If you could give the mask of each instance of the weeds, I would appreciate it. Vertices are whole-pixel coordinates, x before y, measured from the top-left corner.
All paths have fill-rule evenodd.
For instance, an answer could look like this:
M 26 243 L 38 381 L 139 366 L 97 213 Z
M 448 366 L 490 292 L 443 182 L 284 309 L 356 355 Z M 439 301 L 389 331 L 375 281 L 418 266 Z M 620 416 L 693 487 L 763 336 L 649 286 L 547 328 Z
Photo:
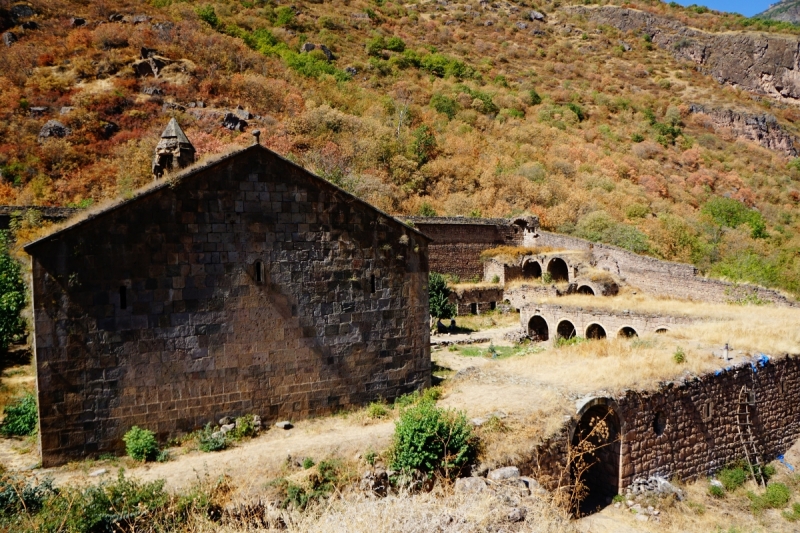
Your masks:
M 773 483 L 768 485 L 764 493 L 760 495 L 750 492 L 746 493 L 751 502 L 751 509 L 755 514 L 759 514 L 768 509 L 779 509 L 785 507 L 788 503 L 791 497 L 791 491 L 788 486 L 782 483 Z
M 10 436 L 27 436 L 35 433 L 38 422 L 38 410 L 35 396 L 33 393 L 29 393 L 7 405 L 4 409 L 5 418 L 0 426 L 0 431 L 3 435 Z
M 129 456 L 137 461 L 144 462 L 150 460 L 155 460 L 159 454 L 159 448 L 156 440 L 155 435 L 152 431 L 134 426 L 126 432 L 123 438 L 126 445 L 126 451 Z
M 680 347 L 678 347 L 675 351 L 673 355 L 673 359 L 676 364 L 682 364 L 686 362 L 686 355 L 684 350 Z

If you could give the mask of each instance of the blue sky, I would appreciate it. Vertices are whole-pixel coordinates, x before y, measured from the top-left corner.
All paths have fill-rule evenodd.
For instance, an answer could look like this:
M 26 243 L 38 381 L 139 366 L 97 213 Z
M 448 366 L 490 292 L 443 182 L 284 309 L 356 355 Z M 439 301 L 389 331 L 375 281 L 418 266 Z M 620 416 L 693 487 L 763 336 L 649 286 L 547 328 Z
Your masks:
M 768 8 L 771 3 L 777 3 L 777 0 L 685 0 L 676 0 L 679 4 L 687 6 L 692 4 L 703 5 L 715 10 L 733 12 L 739 13 L 749 17 L 764 11 Z

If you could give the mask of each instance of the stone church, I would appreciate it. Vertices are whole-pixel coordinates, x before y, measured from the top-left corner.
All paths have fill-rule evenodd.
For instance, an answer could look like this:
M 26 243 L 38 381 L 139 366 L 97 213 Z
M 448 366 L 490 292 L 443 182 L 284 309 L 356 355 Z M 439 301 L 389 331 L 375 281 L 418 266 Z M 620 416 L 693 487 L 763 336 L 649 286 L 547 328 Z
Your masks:
M 71 223 L 24 247 L 32 259 L 33 299 L 42 463 L 44 467 L 123 448 L 122 435 L 134 425 L 154 430 L 161 441 L 199 428 L 222 417 L 256 413 L 268 422 L 330 413 L 382 398 L 389 399 L 429 385 L 431 372 L 428 320 L 428 238 L 414 229 L 257 144 L 157 182 L 126 200 Z

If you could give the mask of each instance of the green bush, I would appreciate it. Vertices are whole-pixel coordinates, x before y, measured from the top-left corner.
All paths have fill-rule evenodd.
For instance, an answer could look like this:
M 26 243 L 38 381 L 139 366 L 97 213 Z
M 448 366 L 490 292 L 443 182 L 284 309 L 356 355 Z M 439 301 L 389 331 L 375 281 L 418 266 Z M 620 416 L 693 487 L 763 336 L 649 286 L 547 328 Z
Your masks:
M 380 56 L 383 51 L 386 47 L 386 42 L 383 36 L 378 35 L 368 40 L 365 45 L 367 54 L 375 57 Z
M 724 497 L 726 493 L 724 488 L 717 485 L 710 485 L 708 491 L 710 495 L 716 498 L 722 498 Z
M 419 165 L 423 165 L 433 158 L 437 149 L 437 143 L 435 135 L 432 129 L 426 125 L 421 125 L 412 132 L 412 137 L 411 150 Z
M 315 466 L 315 463 L 313 459 L 309 457 L 305 457 L 302 464 L 303 469 L 307 470 Z
M 425 217 L 433 217 L 437 216 L 437 213 L 433 207 L 428 203 L 424 201 L 419 211 L 419 215 Z
M 454 77 L 458 79 L 471 78 L 474 74 L 474 70 L 462 62 L 438 53 L 430 53 L 421 58 L 420 67 L 425 70 L 438 77 Z
M 749 476 L 749 472 L 741 465 L 727 467 L 718 472 L 717 477 L 724 486 L 727 491 L 731 492 L 735 490 L 746 482 Z
M 791 497 L 791 491 L 788 486 L 782 483 L 774 483 L 767 486 L 765 493 L 762 496 L 749 491 L 747 495 L 751 502 L 751 508 L 754 513 L 759 513 L 767 509 L 779 509 L 785 507 L 788 503 Z
M 568 103 L 564 105 L 576 114 L 578 118 L 579 123 L 580 122 L 586 119 L 586 114 L 582 107 L 575 103 Z
M 305 509 L 309 503 L 326 497 L 347 479 L 347 475 L 341 462 L 337 460 L 326 460 L 319 463 L 317 467 L 318 475 L 310 476 L 308 481 L 312 482 L 309 487 L 300 486 L 286 480 L 279 480 L 279 486 L 283 489 L 285 496 L 282 504 L 284 508 L 293 506 L 301 510 Z
M 417 471 L 427 474 L 438 474 L 448 477 L 454 477 L 475 459 L 477 448 L 477 441 L 464 413 L 437 408 L 431 401 L 422 401 L 416 405 L 404 410 L 396 424 L 393 442 L 391 465 L 393 469 L 406 473 Z
M 793 503 L 791 511 L 785 511 L 781 514 L 787 521 L 791 522 L 795 522 L 800 520 L 800 503 Z
M 24 396 L 15 400 L 4 408 L 4 419 L 0 428 L 0 433 L 7 436 L 27 436 L 35 433 L 38 421 L 38 412 L 35 394 L 29 393 Z
M 456 312 L 456 306 L 449 302 L 448 296 L 451 292 L 444 277 L 440 273 L 431 272 L 429 279 L 429 299 L 430 313 L 432 317 L 447 319 L 453 317 Z
M 275 12 L 276 17 L 275 22 L 276 26 L 288 27 L 290 28 L 295 26 L 295 13 L 292 7 L 286 6 L 281 6 L 276 9 Z
M 432 95 L 430 102 L 430 106 L 438 112 L 445 115 L 452 120 L 458 111 L 458 105 L 455 100 L 439 93 L 436 93 Z
M 24 511 L 31 513 L 36 513 L 42 508 L 46 500 L 58 492 L 53 486 L 53 480 L 48 478 L 39 483 L 35 480 L 23 480 L 10 476 L 3 476 L 0 480 L 0 515 L 11 515 Z
M 534 106 L 541 104 L 542 100 L 541 96 L 538 93 L 535 89 L 531 89 L 528 91 L 529 101 L 530 99 L 530 104 Z
M 126 445 L 126 451 L 128 455 L 135 460 L 143 462 L 156 459 L 159 451 L 158 443 L 153 432 L 149 430 L 140 428 L 138 426 L 134 426 L 124 434 L 123 439 Z
M 0 231 L 0 353 L 5 352 L 10 344 L 25 333 L 25 322 L 21 315 L 26 303 L 26 290 L 19 263 L 12 258 L 9 252 L 7 231 Z
M 675 351 L 673 355 L 673 359 L 676 364 L 682 364 L 686 362 L 686 356 L 684 351 L 682 347 L 678 347 Z
M 707 202 L 701 209 L 702 213 L 711 217 L 714 222 L 720 226 L 734 228 L 746 223 L 751 229 L 751 237 L 755 239 L 767 237 L 766 224 L 761 214 L 757 211 L 750 209 L 739 201 L 733 199 L 722 197 L 715 197 Z
M 367 414 L 370 418 L 377 419 L 385 418 L 389 415 L 389 411 L 384 403 L 380 402 L 373 402 L 369 404 L 367 410 Z
M 254 422 L 254 415 L 248 414 L 237 418 L 235 421 L 235 428 L 230 434 L 231 438 L 238 441 L 247 438 L 251 438 L 257 436 L 257 431 Z
M 212 452 L 224 450 L 229 446 L 229 439 L 218 430 L 216 431 L 209 422 L 198 434 L 198 446 L 201 451 L 206 452 Z
M 220 22 L 216 14 L 213 6 L 209 5 L 203 6 L 198 6 L 195 11 L 199 18 L 208 24 L 213 28 L 216 29 L 220 26 Z
M 393 36 L 388 39 L 385 44 L 385 48 L 388 50 L 400 53 L 405 51 L 406 46 L 404 41 L 400 37 Z

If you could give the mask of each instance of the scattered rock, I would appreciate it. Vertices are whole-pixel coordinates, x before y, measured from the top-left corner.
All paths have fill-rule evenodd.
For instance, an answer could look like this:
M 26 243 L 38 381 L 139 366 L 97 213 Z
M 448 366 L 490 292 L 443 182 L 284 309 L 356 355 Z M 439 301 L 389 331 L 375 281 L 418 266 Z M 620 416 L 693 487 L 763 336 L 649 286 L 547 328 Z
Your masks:
M 220 433 L 221 431 L 223 435 L 225 435 L 235 429 L 235 425 L 234 423 L 230 423 L 228 424 L 222 425 L 220 428 Z
M 65 115 L 73 111 L 74 109 L 74 107 L 70 106 L 62 106 L 59 112 L 60 115 Z
M 546 32 L 542 30 L 538 29 L 534 29 L 531 33 L 531 35 L 538 36 L 545 36 L 546 34 Z
M 324 45 L 319 45 L 320 50 L 324 53 L 328 61 L 333 61 L 335 58 L 334 54 L 331 51 L 331 50 Z
M 16 35 L 14 33 L 10 32 L 6 32 L 2 34 L 2 38 L 3 42 L 6 47 L 10 47 L 12 44 L 18 40 Z
M 124 18 L 124 15 L 119 13 L 115 13 L 110 15 L 109 16 L 108 18 L 109 22 L 122 22 Z
M 216 431 L 211 434 L 211 438 L 214 439 L 219 439 L 223 437 L 224 437 L 224 433 L 223 433 L 220 431 Z
M 10 10 L 11 15 L 16 19 L 28 18 L 34 16 L 35 12 L 32 7 L 26 4 L 18 4 L 11 7 Z
M 71 130 L 57 120 L 49 120 L 41 129 L 38 137 L 40 142 L 50 137 L 61 138 L 65 137 L 71 134 Z
M 520 522 L 525 520 L 527 512 L 526 508 L 516 507 L 511 509 L 507 516 L 507 519 L 512 522 Z
M 153 96 L 163 96 L 164 94 L 163 90 L 159 87 L 155 86 L 148 86 L 150 87 L 146 87 L 142 88 L 142 93 Z
M 492 481 L 500 481 L 508 479 L 518 478 L 520 477 L 520 473 L 518 468 L 514 466 L 510 466 L 498 469 L 489 472 L 486 478 Z
M 724 484 L 720 481 L 716 479 L 712 479 L 710 482 L 710 485 L 713 486 L 723 489 L 724 489 Z
M 646 479 L 642 478 L 636 478 L 626 490 L 627 495 L 637 497 L 644 495 L 651 495 L 659 497 L 665 497 L 674 494 L 676 498 L 681 502 L 684 498 L 683 491 L 661 476 L 652 476 Z
M 353 66 L 349 66 L 344 69 L 346 73 L 352 76 L 354 76 L 358 74 L 358 70 L 354 67 Z
M 235 115 L 239 118 L 243 120 L 249 120 L 253 118 L 253 115 L 248 111 L 243 108 L 239 105 L 234 111 Z
M 480 493 L 485 489 L 487 485 L 485 480 L 480 477 L 467 477 L 463 478 L 456 479 L 454 490 L 461 493 Z
M 484 21 L 484 26 L 491 26 L 493 25 L 493 21 L 489 20 L 488 19 L 485 23 Z
M 518 22 L 517 21 L 516 26 L 519 30 L 524 30 L 528 28 L 528 26 L 526 23 L 522 22 Z
M 474 463 L 471 467 L 471 473 L 472 477 L 486 477 L 489 471 L 488 465 L 482 463 L 475 465 Z
M 167 59 L 159 56 L 152 56 L 144 59 L 136 61 L 131 65 L 135 73 L 139 77 L 144 77 L 151 76 L 157 78 L 160 71 L 171 62 Z
M 218 421 L 220 426 L 228 425 L 229 424 L 234 423 L 235 419 L 232 417 L 228 416 L 224 416 Z
M 70 22 L 71 27 L 81 27 L 86 25 L 86 20 L 83 18 L 77 17 L 73 17 Z
M 91 477 L 98 477 L 106 473 L 107 473 L 107 469 L 103 468 L 102 468 L 89 473 L 88 476 Z
M 169 22 L 156 22 L 158 23 L 153 23 L 152 26 L 155 30 L 162 31 L 168 31 L 172 29 L 174 27 L 173 23 Z
M 134 15 L 132 19 L 133 25 L 145 23 L 149 21 L 150 17 L 146 15 L 140 14 L 138 15 Z
M 253 424 L 255 427 L 257 431 L 261 429 L 262 423 L 261 417 L 258 415 L 254 415 L 253 418 Z M 198 106 L 199 107 L 203 107 L 203 102 L 197 102 Z
M 22 28 L 26 30 L 37 30 L 39 29 L 39 25 L 34 21 L 27 21 L 22 24 Z
M 293 428 L 294 427 L 292 423 L 288 421 L 282 421 L 275 424 L 275 428 L 281 429 L 288 430 Z
M 307 42 L 303 44 L 301 48 L 301 52 L 307 53 L 312 51 L 317 47 L 312 43 Z
M 99 135 L 104 139 L 109 139 L 112 135 L 120 130 L 120 127 L 116 124 L 112 122 L 105 122 L 101 124 L 101 125 L 98 131 Z
M 222 124 L 222 126 L 233 131 L 244 131 L 247 126 L 247 122 L 241 119 L 233 113 L 229 112 L 225 114 Z
M 141 47 L 140 52 L 140 58 L 143 59 L 147 59 L 153 57 L 157 55 L 157 51 L 154 49 L 149 48 L 145 47 Z
M 362 477 L 360 484 L 360 489 L 369 492 L 381 497 L 386 496 L 390 487 L 389 475 L 384 469 L 376 469 L 375 470 L 366 472 Z
M 165 102 L 162 106 L 162 112 L 166 112 L 172 110 L 181 111 L 185 111 L 186 107 L 176 103 L 172 102 Z
M 529 16 L 530 20 L 535 21 L 544 21 L 546 16 L 542 13 L 535 10 L 531 10 L 533 11 L 530 11 Z
M 40 106 L 37 106 L 29 108 L 29 110 L 32 116 L 36 117 L 41 116 L 48 111 L 47 107 Z
M 627 52 L 627 51 L 631 51 L 632 49 L 631 45 L 623 41 L 618 42 L 623 49 L 623 50 Z

